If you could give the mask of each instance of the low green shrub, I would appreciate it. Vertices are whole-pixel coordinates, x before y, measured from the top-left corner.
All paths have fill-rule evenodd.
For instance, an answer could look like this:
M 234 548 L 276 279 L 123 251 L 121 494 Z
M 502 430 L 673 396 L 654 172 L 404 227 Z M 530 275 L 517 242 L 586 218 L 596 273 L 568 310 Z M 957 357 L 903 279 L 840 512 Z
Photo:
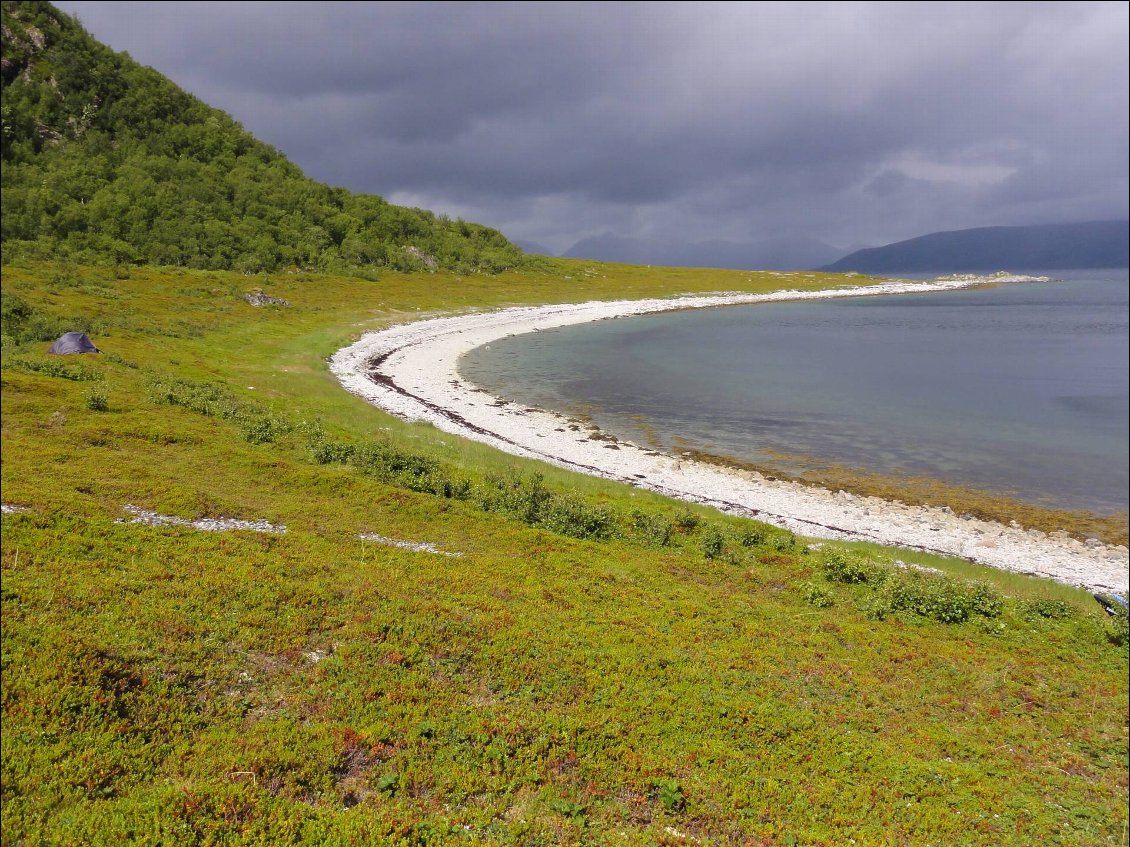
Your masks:
M 508 476 L 490 475 L 481 490 L 478 499 L 479 505 L 484 511 L 505 513 L 532 525 L 537 524 L 552 495 L 544 486 L 542 474 L 533 474 L 528 477 L 515 474 Z
M 227 419 L 234 418 L 239 409 L 239 401 L 221 385 L 171 378 L 155 378 L 149 381 L 148 392 L 150 401 L 157 404 L 179 406 L 202 415 Z
M 273 415 L 242 412 L 237 415 L 243 437 L 250 443 L 257 444 L 272 443 L 289 432 L 291 428 L 288 422 L 281 418 Z
M 348 463 L 352 458 L 356 448 L 352 445 L 328 440 L 320 421 L 302 421 L 297 428 L 300 433 L 306 436 L 307 448 L 312 459 L 318 464 L 325 464 Z
M 887 573 L 867 561 L 840 550 L 831 550 L 824 555 L 823 570 L 825 578 L 831 582 L 852 584 L 867 583 L 877 583 L 883 581 Z
M 651 513 L 640 510 L 634 510 L 629 516 L 629 525 L 634 535 L 646 544 L 656 547 L 665 547 L 670 544 L 674 528 L 671 520 L 663 514 Z
M 829 608 L 835 604 L 835 598 L 833 593 L 825 586 L 810 581 L 802 584 L 801 589 L 805 602 L 817 608 Z
M 0 332 L 9 338 L 10 343 L 20 345 L 40 342 L 53 341 L 65 332 L 77 331 L 95 334 L 98 327 L 91 318 L 83 316 L 55 316 L 46 314 L 30 305 L 17 295 L 5 292 L 0 295 Z
M 126 359 L 118 354 L 111 352 L 102 352 L 102 358 L 106 361 L 117 364 L 130 369 L 137 370 L 140 368 L 139 364 L 131 360 Z
M 572 820 L 577 823 L 583 823 L 586 810 L 584 805 L 561 798 L 550 801 L 548 805 L 550 809 Z
M 1031 620 L 1040 618 L 1054 620 L 1064 619 L 1073 617 L 1078 613 L 1072 605 L 1060 600 L 1042 599 L 1035 599 L 1022 602 L 1019 606 L 1020 613 L 1024 617 Z
M 17 358 L 5 362 L 4 366 L 8 368 L 41 374 L 47 376 L 79 382 L 88 381 L 97 381 L 103 379 L 103 375 L 99 372 L 90 370 L 80 365 L 69 365 L 55 358 L 43 360 L 33 360 Z
M 400 787 L 400 778 L 398 772 L 389 772 L 380 776 L 375 782 L 375 788 L 380 792 L 390 795 L 394 795 Z
M 718 528 L 712 524 L 708 524 L 703 530 L 701 540 L 701 545 L 704 556 L 708 559 L 713 559 L 717 558 L 722 554 L 725 544 L 724 536 Z
M 347 463 L 352 459 L 355 449 L 352 445 L 325 441 L 320 441 L 309 445 L 310 456 L 318 464 L 326 464 Z
M 108 395 L 104 389 L 95 387 L 87 391 L 84 396 L 85 404 L 88 409 L 99 412 L 104 412 L 109 410 Z
M 558 493 L 546 488 L 541 474 L 533 474 L 527 477 L 515 474 L 508 476 L 492 476 L 477 489 L 476 500 L 480 508 L 486 511 L 506 514 L 532 526 L 538 526 L 557 533 L 580 539 L 602 539 L 613 536 L 617 517 L 614 511 L 599 505 L 591 505 L 578 495 L 570 492 Z
M 677 531 L 681 534 L 688 534 L 692 532 L 699 526 L 701 519 L 699 516 L 688 510 L 684 510 L 675 518 L 675 526 Z
M 738 542 L 741 546 L 750 548 L 762 545 L 770 536 L 769 528 L 767 526 L 751 523 L 749 526 L 743 527 L 737 538 Z
M 148 388 L 150 401 L 159 404 L 178 406 L 202 415 L 237 422 L 245 441 L 254 444 L 273 443 L 293 429 L 289 421 L 264 409 L 259 404 L 239 399 L 221 384 L 191 381 L 182 379 L 157 377 L 150 380 Z
M 984 583 L 968 583 L 929 574 L 909 572 L 894 574 L 881 584 L 869 600 L 864 602 L 865 611 L 871 618 L 882 619 L 893 613 L 905 611 L 942 623 L 961 623 L 975 616 L 994 618 L 1001 614 L 1002 600 L 992 587 Z
M 432 479 L 433 483 L 431 492 L 446 499 L 466 500 L 471 496 L 472 486 L 468 479 L 453 479 L 443 475 L 435 474 Z
M 974 614 L 987 618 L 994 618 L 999 617 L 1003 609 L 1003 600 L 994 588 L 985 582 L 977 581 L 970 585 L 971 594 L 970 599 L 971 609 Z
M 349 457 L 350 463 L 362 471 L 386 482 L 424 493 L 436 493 L 437 486 L 442 486 L 442 475 L 437 461 L 401 449 L 386 441 L 375 441 L 353 449 Z
M 657 785 L 657 798 L 666 811 L 673 813 L 678 813 L 684 810 L 686 804 L 686 800 L 679 782 L 674 779 L 661 780 Z
M 871 591 L 858 598 L 859 605 L 870 618 L 880 620 L 898 612 L 906 612 L 942 623 L 961 623 L 973 617 L 996 618 L 1003 612 L 1003 602 L 999 594 L 988 583 L 961 581 L 944 575 L 912 570 L 897 570 L 841 550 L 830 550 L 823 555 L 822 571 L 827 582 L 865 587 Z M 832 596 L 812 583 L 806 583 L 802 588 L 806 601 L 818 607 L 831 605 Z
M 787 530 L 781 530 L 769 529 L 765 538 L 759 546 L 768 548 L 777 552 L 787 552 L 793 549 L 796 544 L 796 536 L 791 532 Z
M 601 506 L 591 506 L 575 494 L 558 494 L 551 497 L 546 506 L 540 524 L 551 531 L 579 539 L 600 539 L 609 537 L 612 533 L 613 517 L 611 510 Z

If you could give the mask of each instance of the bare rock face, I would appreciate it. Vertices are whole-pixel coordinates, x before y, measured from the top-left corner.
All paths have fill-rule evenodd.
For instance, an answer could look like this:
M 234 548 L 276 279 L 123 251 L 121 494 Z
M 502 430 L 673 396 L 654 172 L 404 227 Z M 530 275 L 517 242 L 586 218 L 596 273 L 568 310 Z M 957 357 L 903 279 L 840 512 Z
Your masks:
M 63 138 L 62 134 L 41 122 L 36 122 L 36 131 L 40 138 L 50 144 L 55 145 L 61 142 Z
M 429 271 L 433 271 L 437 270 L 439 265 L 438 261 L 435 257 L 412 245 L 407 245 L 402 249 L 410 256 L 422 262 Z
M 266 305 L 290 306 L 290 302 L 285 299 L 272 297 L 267 295 L 260 289 L 256 289 L 243 295 L 244 299 L 252 306 L 260 307 Z
M 44 49 L 46 42 L 44 35 L 37 27 L 30 25 L 26 28 L 25 32 L 34 47 L 36 52 L 40 52 Z

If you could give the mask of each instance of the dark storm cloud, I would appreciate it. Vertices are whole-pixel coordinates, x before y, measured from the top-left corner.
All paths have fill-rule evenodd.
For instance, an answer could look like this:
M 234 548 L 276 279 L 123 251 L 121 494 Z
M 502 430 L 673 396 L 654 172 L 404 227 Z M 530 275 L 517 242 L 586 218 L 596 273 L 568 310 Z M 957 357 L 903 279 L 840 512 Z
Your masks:
M 209 102 L 224 109 L 319 179 L 500 226 L 509 234 L 565 248 L 578 238 L 608 230 L 626 236 L 748 240 L 802 233 L 843 245 L 891 241 L 937 229 L 1119 217 L 1127 215 L 1128 8 L 1126 3 L 956 4 L 394 4 L 134 4 L 62 2 L 100 39 L 163 72 Z

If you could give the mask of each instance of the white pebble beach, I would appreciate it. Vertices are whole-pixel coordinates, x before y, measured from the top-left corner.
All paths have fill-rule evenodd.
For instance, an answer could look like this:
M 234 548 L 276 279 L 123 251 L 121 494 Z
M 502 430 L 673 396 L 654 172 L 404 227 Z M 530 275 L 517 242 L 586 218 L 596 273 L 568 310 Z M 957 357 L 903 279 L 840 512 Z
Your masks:
M 461 378 L 458 366 L 462 354 L 504 337 L 592 321 L 672 310 L 779 301 L 932 292 L 994 282 L 1027 282 L 1040 278 L 998 276 L 990 277 L 955 277 L 923 282 L 901 280 L 816 291 L 786 290 L 763 294 L 727 294 L 515 308 L 417 321 L 366 334 L 331 358 L 331 370 L 345 388 L 391 414 L 410 421 L 427 421 L 443 431 L 485 443 L 509 453 L 622 482 L 688 501 L 714 506 L 728 513 L 750 516 L 813 538 L 866 540 L 955 556 L 1000 569 L 1046 577 L 1095 591 L 1127 592 L 1130 563 L 1126 547 L 1109 545 L 956 515 L 944 508 L 917 506 L 765 478 L 759 474 L 692 461 L 627 442 L 592 439 L 568 417 L 550 411 L 534 410 L 496 398 Z

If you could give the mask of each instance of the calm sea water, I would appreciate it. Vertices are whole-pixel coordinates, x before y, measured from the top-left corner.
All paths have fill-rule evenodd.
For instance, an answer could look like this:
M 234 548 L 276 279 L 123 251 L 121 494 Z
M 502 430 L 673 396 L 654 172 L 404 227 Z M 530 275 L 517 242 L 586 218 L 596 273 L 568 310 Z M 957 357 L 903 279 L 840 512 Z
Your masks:
M 1111 512 L 1128 508 L 1128 271 L 1053 271 L 1058 281 L 939 293 L 727 307 L 606 321 L 499 340 L 464 357 L 463 376 L 508 399 L 569 413 L 588 412 L 603 429 L 633 440 L 666 448 L 687 446 L 779 466 L 781 454 L 814 457 L 880 473 L 922 475 L 1057 506 Z

